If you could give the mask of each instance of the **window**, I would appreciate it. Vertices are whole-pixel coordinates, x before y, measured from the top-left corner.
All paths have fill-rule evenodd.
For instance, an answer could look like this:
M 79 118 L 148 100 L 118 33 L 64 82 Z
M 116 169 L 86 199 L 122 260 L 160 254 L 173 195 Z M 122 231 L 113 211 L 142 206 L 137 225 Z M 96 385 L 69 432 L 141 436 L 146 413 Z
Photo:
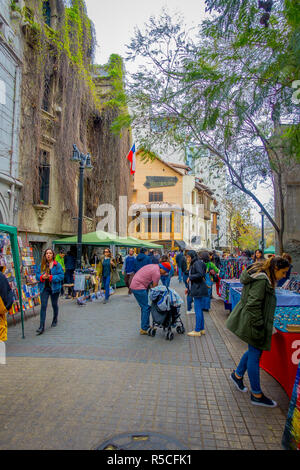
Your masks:
M 51 27 L 51 10 L 50 1 L 43 1 L 43 15 L 44 21 L 47 26 Z
M 49 197 L 50 175 L 50 156 L 49 152 L 40 149 L 39 177 L 39 200 L 36 202 L 45 205 L 49 205 Z
M 149 192 L 149 202 L 159 202 L 163 201 L 163 193 L 161 192 Z
M 171 230 L 171 227 L 172 217 L 171 213 L 167 212 L 168 213 L 162 213 L 162 228 L 161 233 L 170 234 Z
M 181 233 L 181 214 L 179 212 L 175 212 L 174 215 L 174 232 L 177 233 Z
M 53 75 L 52 75 L 45 73 L 44 80 L 44 92 L 42 104 L 42 109 L 45 111 L 50 112 L 51 104 L 51 93 L 53 81 Z

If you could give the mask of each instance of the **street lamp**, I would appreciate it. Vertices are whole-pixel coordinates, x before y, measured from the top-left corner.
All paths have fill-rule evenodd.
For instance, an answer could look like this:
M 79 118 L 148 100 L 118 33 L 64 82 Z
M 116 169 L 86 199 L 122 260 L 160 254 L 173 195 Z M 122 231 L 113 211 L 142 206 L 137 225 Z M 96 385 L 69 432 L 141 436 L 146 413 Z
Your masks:
M 261 244 L 262 256 L 264 256 L 264 217 L 265 215 L 263 211 L 261 209 L 260 214 L 262 218 L 261 233 Z
M 76 265 L 77 269 L 81 269 L 82 244 L 82 232 L 83 210 L 83 197 L 84 169 L 92 169 L 90 154 L 88 153 L 85 155 L 78 150 L 77 146 L 73 143 L 73 151 L 72 156 L 70 160 L 74 162 L 78 162 L 80 163 L 79 167 L 80 171 L 79 180 L 79 200 L 78 223 L 77 248 L 77 258 Z

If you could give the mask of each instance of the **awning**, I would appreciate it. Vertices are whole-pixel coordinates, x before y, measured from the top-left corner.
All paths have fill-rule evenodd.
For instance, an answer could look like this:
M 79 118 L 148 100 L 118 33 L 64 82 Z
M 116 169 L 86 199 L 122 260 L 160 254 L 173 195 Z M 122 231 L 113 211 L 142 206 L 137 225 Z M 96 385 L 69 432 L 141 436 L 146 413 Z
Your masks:
M 112 246 L 132 247 L 136 247 L 159 248 L 157 249 L 163 248 L 163 245 L 159 245 L 151 242 L 140 240 L 136 238 L 132 237 L 120 237 L 114 234 L 107 232 L 101 231 L 97 231 L 82 235 L 82 245 L 101 246 L 107 246 L 114 245 Z M 77 245 L 77 236 L 69 237 L 53 241 L 53 244 L 58 245 Z

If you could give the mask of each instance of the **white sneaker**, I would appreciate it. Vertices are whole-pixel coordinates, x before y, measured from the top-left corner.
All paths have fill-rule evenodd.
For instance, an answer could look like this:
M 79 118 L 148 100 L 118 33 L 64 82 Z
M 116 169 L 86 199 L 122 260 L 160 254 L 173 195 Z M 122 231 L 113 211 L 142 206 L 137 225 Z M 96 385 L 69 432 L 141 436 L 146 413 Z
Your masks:
M 186 314 L 195 314 L 195 311 L 193 310 L 188 311 L 187 309 Z

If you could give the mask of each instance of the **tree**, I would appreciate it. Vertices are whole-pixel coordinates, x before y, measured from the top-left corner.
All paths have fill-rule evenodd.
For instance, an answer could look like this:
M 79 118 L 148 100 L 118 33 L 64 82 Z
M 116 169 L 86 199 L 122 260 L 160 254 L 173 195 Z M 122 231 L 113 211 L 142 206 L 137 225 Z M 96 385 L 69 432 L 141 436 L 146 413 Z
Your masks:
M 284 10 L 277 8 L 270 20 L 271 28 L 263 28 L 254 22 L 259 12 L 256 2 L 220 1 L 206 2 L 210 10 L 217 9 L 218 17 L 205 22 L 200 31 L 201 35 L 196 44 L 190 39 L 180 19 L 174 23 L 166 12 L 158 19 L 150 18 L 144 33 L 137 29 L 129 47 L 129 59 L 143 57 L 148 63 L 131 77 L 129 92 L 131 105 L 135 112 L 133 124 L 140 142 L 145 149 L 162 148 L 162 143 L 184 147 L 192 142 L 216 156 L 226 165 L 231 184 L 253 199 L 265 214 L 277 232 L 281 251 L 284 228 L 284 194 L 280 193 L 281 220 L 277 223 L 255 194 L 255 186 L 268 178 L 272 181 L 276 177 L 281 189 L 281 175 L 283 162 L 278 150 L 282 145 L 271 138 L 280 125 L 282 117 L 296 116 L 295 106 L 291 99 L 293 91 L 290 80 L 282 76 L 279 66 L 293 63 L 294 53 L 289 51 L 293 30 L 288 23 Z M 291 151 L 296 148 L 295 139 L 299 125 L 292 125 L 284 137 Z M 289 62 L 283 59 L 288 52 Z

